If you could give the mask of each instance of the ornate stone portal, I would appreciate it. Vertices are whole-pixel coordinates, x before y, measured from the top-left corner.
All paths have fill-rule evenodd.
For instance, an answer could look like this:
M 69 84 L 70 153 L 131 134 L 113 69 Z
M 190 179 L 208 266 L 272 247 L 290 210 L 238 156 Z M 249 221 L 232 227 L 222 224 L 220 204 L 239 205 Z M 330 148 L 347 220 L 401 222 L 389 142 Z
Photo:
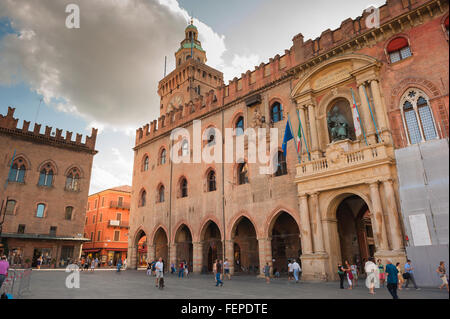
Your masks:
M 366 91 L 373 95 L 380 94 L 379 88 L 373 90 L 370 85 L 376 83 L 379 65 L 377 61 L 371 58 L 352 54 L 330 60 L 303 76 L 292 92 L 292 97 L 298 105 L 301 118 L 307 128 L 308 143 L 313 153 L 312 160 L 298 165 L 295 181 L 298 188 L 301 231 L 301 244 L 304 250 L 301 258 L 304 278 L 315 280 L 337 280 L 337 264 L 347 260 L 351 263 L 358 263 L 363 267 L 363 259 L 371 256 L 382 259 L 385 264 L 386 258 L 405 263 L 405 253 L 396 192 L 396 168 L 394 158 L 394 150 L 389 138 L 377 139 L 374 135 L 374 123 L 367 123 L 371 119 L 370 110 L 360 95 L 355 95 L 367 137 L 367 144 L 362 136 L 355 136 L 353 118 L 347 114 L 343 105 L 353 105 L 351 89 L 358 92 L 357 87 L 367 86 Z M 378 110 L 384 110 L 383 100 L 379 97 L 372 99 L 377 103 L 373 106 Z M 384 126 L 384 115 L 378 111 L 374 120 Z

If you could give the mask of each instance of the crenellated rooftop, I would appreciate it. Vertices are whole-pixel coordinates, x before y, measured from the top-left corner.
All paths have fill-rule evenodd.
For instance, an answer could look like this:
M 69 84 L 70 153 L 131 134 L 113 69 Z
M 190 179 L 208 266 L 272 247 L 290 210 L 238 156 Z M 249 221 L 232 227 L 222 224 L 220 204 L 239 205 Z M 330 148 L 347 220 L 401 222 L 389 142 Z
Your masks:
M 91 136 L 86 136 L 85 142 L 83 144 L 82 141 L 83 135 L 77 133 L 76 136 L 75 141 L 72 140 L 73 132 L 66 131 L 65 138 L 62 134 L 64 130 L 56 128 L 54 137 L 51 133 L 53 128 L 46 125 L 44 134 L 40 134 L 41 124 L 35 123 L 33 130 L 29 130 L 30 126 L 30 121 L 23 121 L 23 127 L 18 129 L 18 119 L 14 117 L 15 108 L 8 107 L 8 111 L 6 116 L 0 114 L 0 133 L 4 133 L 26 139 L 30 139 L 34 141 L 59 147 L 64 147 L 73 148 L 80 151 L 86 151 L 94 154 L 98 152 L 95 149 L 96 139 L 98 130 L 93 127 Z
M 213 109 L 231 104 L 279 81 L 294 75 L 296 71 L 305 70 L 327 59 L 350 50 L 357 50 L 377 42 L 384 34 L 404 25 L 412 24 L 412 17 L 422 19 L 422 15 L 432 14 L 434 9 L 443 12 L 444 4 L 439 0 L 387 0 L 385 4 L 379 8 L 380 28 L 368 28 L 365 21 L 373 13 L 364 11 L 361 16 L 354 19 L 348 18 L 341 23 L 340 27 L 335 30 L 326 29 L 317 39 L 304 40 L 304 36 L 300 33 L 293 37 L 293 46 L 281 56 L 277 55 L 266 63 L 262 63 L 251 70 L 242 73 L 240 78 L 236 77 L 226 85 L 219 86 L 216 91 L 210 91 L 205 96 L 188 103 L 178 109 L 160 117 L 152 122 L 137 130 L 136 139 L 136 146 L 161 135 L 173 129 L 202 116 Z

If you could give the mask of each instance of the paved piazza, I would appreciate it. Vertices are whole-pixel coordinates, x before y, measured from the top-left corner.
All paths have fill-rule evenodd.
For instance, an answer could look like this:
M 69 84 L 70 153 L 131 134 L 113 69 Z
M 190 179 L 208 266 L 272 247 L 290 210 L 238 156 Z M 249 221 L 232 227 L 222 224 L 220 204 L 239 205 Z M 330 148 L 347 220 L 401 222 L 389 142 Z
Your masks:
M 24 294 L 23 299 L 32 299 L 36 298 L 49 299 L 54 299 L 58 298 L 69 299 L 83 298 L 87 299 L 96 298 L 142 298 L 169 299 L 173 298 L 188 299 L 265 299 L 269 298 L 288 299 L 392 299 L 386 288 L 376 289 L 376 296 L 369 295 L 363 281 L 360 282 L 361 286 L 353 290 L 340 290 L 338 282 L 314 282 L 288 283 L 286 278 L 273 280 L 269 285 L 263 279 L 247 276 L 234 276 L 231 281 L 225 281 L 224 287 L 214 287 L 215 283 L 212 275 L 193 275 L 189 278 L 179 279 L 174 275 L 166 275 L 166 287 L 162 292 L 155 287 L 154 277 L 146 276 L 145 271 L 139 270 L 129 270 L 122 272 L 96 270 L 95 273 L 81 272 L 80 289 L 69 289 L 65 287 L 65 281 L 68 274 L 63 271 L 33 271 L 31 282 L 31 291 Z M 418 291 L 412 288 L 398 292 L 401 299 L 449 299 L 448 293 L 435 288 L 423 288 Z

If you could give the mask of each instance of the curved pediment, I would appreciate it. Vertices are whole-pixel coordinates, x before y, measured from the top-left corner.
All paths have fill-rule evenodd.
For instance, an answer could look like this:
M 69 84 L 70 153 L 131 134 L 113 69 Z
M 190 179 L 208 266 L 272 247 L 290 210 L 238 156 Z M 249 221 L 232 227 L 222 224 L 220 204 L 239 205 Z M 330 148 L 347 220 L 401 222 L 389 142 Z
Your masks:
M 379 67 L 379 61 L 369 56 L 360 54 L 347 54 L 345 55 L 339 56 L 326 61 L 314 67 L 307 73 L 303 75 L 292 91 L 291 98 L 296 99 L 306 94 L 313 94 L 315 93 L 351 79 L 356 74 L 371 67 Z

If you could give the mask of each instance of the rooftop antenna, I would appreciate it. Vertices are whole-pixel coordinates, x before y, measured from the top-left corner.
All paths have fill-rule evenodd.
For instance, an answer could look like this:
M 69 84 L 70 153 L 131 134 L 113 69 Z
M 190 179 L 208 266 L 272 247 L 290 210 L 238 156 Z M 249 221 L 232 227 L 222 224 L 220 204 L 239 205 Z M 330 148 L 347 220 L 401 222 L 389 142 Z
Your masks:
M 37 123 L 37 119 L 39 114 L 41 104 L 43 100 L 43 99 L 41 96 L 39 103 L 35 118 L 35 123 Z
M 167 60 L 167 56 L 165 56 L 164 71 L 164 78 L 166 75 L 166 68 Z

